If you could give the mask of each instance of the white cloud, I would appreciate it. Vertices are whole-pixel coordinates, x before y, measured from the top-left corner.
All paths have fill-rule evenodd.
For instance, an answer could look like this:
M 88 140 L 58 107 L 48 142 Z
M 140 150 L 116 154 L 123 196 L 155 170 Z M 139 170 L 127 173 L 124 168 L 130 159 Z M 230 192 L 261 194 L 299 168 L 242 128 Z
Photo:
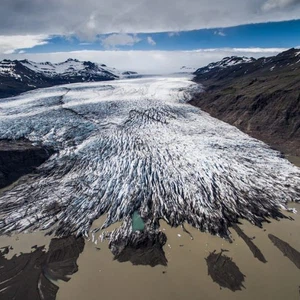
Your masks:
M 180 33 L 175 31 L 173 32 L 169 32 L 168 35 L 170 37 L 179 36 L 180 34 Z
M 265 53 L 272 55 L 272 53 L 278 53 L 287 50 L 286 48 L 264 48 L 252 47 L 250 48 L 219 48 L 205 49 L 193 50 L 196 52 L 229 52 L 233 54 L 231 55 L 239 55 L 243 53 L 252 54 L 253 54 L 257 53 L 262 55 Z
M 284 8 L 298 4 L 299 4 L 299 0 L 267 0 L 262 6 L 262 10 L 264 11 L 268 11 L 276 9 L 284 9 Z
M 217 30 L 215 31 L 214 32 L 215 35 L 223 36 L 223 37 L 227 35 L 221 30 Z
M 95 30 L 97 25 L 96 24 L 95 15 L 93 14 L 91 14 L 88 21 L 86 26 L 88 26 L 86 27 L 92 30 Z
M 10 36 L 0 35 L 0 53 L 8 54 L 12 54 L 13 53 L 18 49 L 25 49 L 34 47 L 39 45 L 43 45 L 48 43 L 47 39 L 49 38 L 48 36 L 44 35 L 20 35 Z
M 89 40 L 95 38 L 97 34 L 108 33 L 131 33 L 170 32 L 174 32 L 205 28 L 220 28 L 250 23 L 299 19 L 300 13 L 300 5 L 299 0 L 186 0 L 179 1 L 169 0 L 132 0 L 128 1 L 120 0 L 110 0 L 109 6 L 106 0 L 49 0 L 45 1 L 35 0 L 26 0 L 26 6 L 22 0 L 1 1 L 0 18 L 0 35 L 19 35 L 32 34 L 67 35 L 73 33 L 79 36 L 84 40 Z
M 82 60 L 88 60 L 104 64 L 122 70 L 130 70 L 137 71 L 141 73 L 167 73 L 180 71 L 181 66 L 197 68 L 204 66 L 211 62 L 220 60 L 224 57 L 233 55 L 240 56 L 249 56 L 258 57 L 275 55 L 280 52 L 287 50 L 282 48 L 224 48 L 222 49 L 202 49 L 191 51 L 116 51 L 112 50 L 102 51 L 80 51 L 66 52 L 48 53 L 32 54 L 28 53 L 22 54 L 0 55 L 0 59 L 6 58 L 17 59 L 22 59 L 26 58 L 35 61 L 43 61 L 62 62 L 70 57 Z
M 147 39 L 147 41 L 150 45 L 155 46 L 156 44 L 156 43 L 151 36 L 148 36 Z
M 132 46 L 140 41 L 141 39 L 136 35 L 121 33 L 119 34 L 112 34 L 101 40 L 102 45 L 106 48 L 114 48 L 118 46 Z

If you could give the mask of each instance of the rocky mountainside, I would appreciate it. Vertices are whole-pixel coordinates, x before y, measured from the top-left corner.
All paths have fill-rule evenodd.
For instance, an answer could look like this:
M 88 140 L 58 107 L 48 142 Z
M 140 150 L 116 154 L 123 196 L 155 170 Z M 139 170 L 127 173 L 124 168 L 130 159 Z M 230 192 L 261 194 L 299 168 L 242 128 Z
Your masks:
M 36 167 L 37 167 L 47 160 L 54 152 L 50 147 L 34 146 L 30 141 L 23 139 L 18 140 L 0 140 L 0 189 L 4 188 L 15 181 L 22 176 L 29 173 L 33 172 Z
M 245 132 L 268 143 L 277 149 L 289 154 L 296 155 L 300 155 L 300 50 L 294 48 L 272 57 L 258 59 L 241 57 L 235 57 L 225 58 L 219 62 L 210 64 L 206 67 L 198 69 L 195 73 L 195 81 L 202 84 L 205 92 L 196 94 L 190 103 L 199 107 L 203 110 L 208 112 L 213 116 L 234 125 Z
M 223 60 L 217 62 L 213 62 L 206 66 L 202 68 L 197 69 L 194 73 L 199 76 L 204 74 L 211 75 L 210 72 L 214 71 L 214 75 L 219 74 L 217 73 L 222 72 L 229 68 L 233 67 L 235 69 L 236 66 L 239 66 L 238 70 L 239 69 L 240 69 L 239 65 L 253 62 L 257 61 L 253 58 L 241 57 L 231 56 L 233 57 L 226 57 L 222 59 Z
M 82 62 L 75 59 L 68 59 L 67 61 L 55 64 L 50 62 L 38 63 L 27 60 L 13 60 L 4 60 L 0 62 L 0 98 L 13 96 L 32 89 L 52 86 L 62 84 L 81 82 L 114 80 L 121 77 L 136 76 L 137 73 L 129 71 L 123 72 L 123 73 L 113 68 L 110 68 L 103 64 L 98 64 L 88 61 L 84 61 Z

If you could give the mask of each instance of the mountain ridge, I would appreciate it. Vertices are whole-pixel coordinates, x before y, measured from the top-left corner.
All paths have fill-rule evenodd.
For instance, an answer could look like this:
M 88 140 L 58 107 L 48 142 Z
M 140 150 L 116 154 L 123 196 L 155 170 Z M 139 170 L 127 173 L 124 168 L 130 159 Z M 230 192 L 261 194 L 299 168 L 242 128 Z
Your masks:
M 194 80 L 203 86 L 204 92 L 195 94 L 190 103 L 209 113 L 213 116 L 235 126 L 254 137 L 264 141 L 273 147 L 287 154 L 300 156 L 300 49 L 293 48 L 274 56 L 265 58 L 251 59 L 251 61 L 227 66 L 225 67 L 220 67 L 220 62 L 214 63 L 214 67 L 209 68 L 208 66 L 196 70 Z
M 100 64 L 88 61 L 81 61 L 70 58 L 65 61 L 60 63 L 42 62 L 34 62 L 26 59 L 24 60 L 9 60 L 7 59 L 0 61 L 0 98 L 3 98 L 17 95 L 24 92 L 38 88 L 48 87 L 63 84 L 94 81 L 104 81 L 113 80 L 125 77 L 137 76 L 137 72 L 127 71 L 121 72 L 116 69 L 107 67 L 105 64 Z

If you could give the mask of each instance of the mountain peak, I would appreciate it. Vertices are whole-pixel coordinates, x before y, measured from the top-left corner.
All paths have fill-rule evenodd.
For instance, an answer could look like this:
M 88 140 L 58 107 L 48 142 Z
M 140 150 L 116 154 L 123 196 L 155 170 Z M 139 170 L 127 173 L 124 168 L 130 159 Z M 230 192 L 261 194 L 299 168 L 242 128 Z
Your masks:
M 211 72 L 217 72 L 221 70 L 235 67 L 239 65 L 252 63 L 256 61 L 256 59 L 252 57 L 246 57 L 244 56 L 240 57 L 236 56 L 233 56 L 229 57 L 225 57 L 221 60 L 216 62 L 213 62 L 204 67 L 197 69 L 194 74 L 199 75 L 199 74 L 203 74 Z
M 300 54 L 300 49 L 294 48 L 290 48 L 292 49 L 289 49 L 278 54 L 277 57 L 292 57 L 299 56 Z
M 77 59 L 69 58 L 64 62 L 81 62 Z
M 137 73 L 133 72 L 122 72 L 112 68 L 110 68 L 103 64 L 94 63 L 89 61 L 80 61 L 76 59 L 69 58 L 64 62 L 59 63 L 43 62 L 35 62 L 27 59 L 10 61 L 12 60 L 6 60 L 0 61 L 0 79 L 1 83 L 0 88 L 0 98 L 7 97 L 36 88 L 48 87 L 60 84 L 64 84 L 81 82 L 114 80 L 123 77 L 131 77 Z
M 250 57 L 244 57 L 246 56 L 239 57 L 237 56 L 225 57 L 221 60 L 217 62 L 213 62 L 206 66 L 198 69 L 193 73 L 200 79 L 205 80 L 209 80 L 212 78 L 225 79 L 229 77 L 231 78 L 241 76 L 246 74 L 263 72 L 267 73 L 276 69 L 281 69 L 287 68 L 296 69 L 300 67 L 300 49 L 292 48 L 277 55 L 272 57 L 264 57 L 257 59 Z

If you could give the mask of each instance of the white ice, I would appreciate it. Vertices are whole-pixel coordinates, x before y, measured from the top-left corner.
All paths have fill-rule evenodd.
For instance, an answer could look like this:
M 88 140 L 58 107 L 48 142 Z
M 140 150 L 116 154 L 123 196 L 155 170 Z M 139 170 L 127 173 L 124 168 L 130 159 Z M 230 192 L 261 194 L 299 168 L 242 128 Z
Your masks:
M 228 235 L 228 225 L 240 218 L 245 218 L 258 225 L 267 217 L 278 217 L 278 208 L 285 208 L 286 201 L 299 201 L 300 171 L 265 144 L 246 135 L 236 128 L 214 118 L 187 103 L 193 93 L 202 88 L 187 77 L 151 77 L 145 78 L 93 83 L 82 83 L 37 90 L 17 97 L 0 100 L 0 139 L 27 138 L 34 142 L 54 147 L 60 152 L 39 168 L 40 174 L 33 182 L 20 184 L 0 198 L 0 232 L 22 231 L 28 228 L 55 229 L 57 234 L 73 232 L 87 234 L 93 221 L 103 214 L 108 214 L 103 228 L 132 215 L 135 210 L 150 224 L 164 218 L 171 226 L 178 226 L 186 222 L 199 229 L 223 236 Z

